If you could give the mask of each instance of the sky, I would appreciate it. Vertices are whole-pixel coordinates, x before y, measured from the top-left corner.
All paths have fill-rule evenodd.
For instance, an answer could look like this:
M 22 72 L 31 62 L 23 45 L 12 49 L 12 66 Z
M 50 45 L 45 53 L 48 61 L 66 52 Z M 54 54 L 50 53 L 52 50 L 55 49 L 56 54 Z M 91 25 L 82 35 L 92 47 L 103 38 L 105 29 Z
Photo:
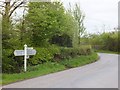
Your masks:
M 116 29 L 118 26 L 118 3 L 120 0 L 61 0 L 63 3 L 66 9 L 67 8 L 69 7 L 69 1 L 72 5 L 73 4 L 77 3 L 80 4 L 81 10 L 85 15 L 85 17 L 84 24 L 88 33 L 95 33 L 102 32 L 107 31 L 105 32 L 113 31 L 115 27 Z

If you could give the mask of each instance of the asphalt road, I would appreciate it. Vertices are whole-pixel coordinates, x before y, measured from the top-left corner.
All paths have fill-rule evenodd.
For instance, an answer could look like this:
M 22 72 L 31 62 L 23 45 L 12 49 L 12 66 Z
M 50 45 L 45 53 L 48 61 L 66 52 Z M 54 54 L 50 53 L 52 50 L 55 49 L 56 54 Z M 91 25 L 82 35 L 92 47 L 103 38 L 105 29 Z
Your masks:
M 99 53 L 100 57 L 100 60 L 94 63 L 84 66 L 67 70 L 56 73 L 51 74 L 27 80 L 11 84 L 2 87 L 5 88 L 118 88 L 118 55 L 114 54 L 109 54 Z

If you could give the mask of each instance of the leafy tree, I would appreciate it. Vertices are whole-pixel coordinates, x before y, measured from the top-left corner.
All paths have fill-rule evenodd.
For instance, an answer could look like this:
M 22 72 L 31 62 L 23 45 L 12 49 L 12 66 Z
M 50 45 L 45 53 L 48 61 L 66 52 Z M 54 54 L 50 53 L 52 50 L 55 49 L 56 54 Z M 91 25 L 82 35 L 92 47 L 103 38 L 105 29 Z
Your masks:
M 68 34 L 71 39 L 73 48 L 74 47 L 78 47 L 78 26 L 76 21 L 72 15 L 73 14 L 68 11 L 66 11 L 65 17 L 64 21 L 65 19 L 64 24 L 64 28 L 65 26 L 64 30 L 65 28 L 64 32 L 65 34 L 66 32 L 67 36 Z
M 62 3 L 58 2 L 32 2 L 29 4 L 29 8 L 28 13 L 26 17 L 27 23 L 28 23 L 29 31 L 32 32 L 32 36 L 31 41 L 32 39 L 32 44 L 35 46 L 45 46 L 45 42 L 47 44 L 50 38 L 52 38 L 53 35 L 57 34 L 62 35 L 66 29 L 68 27 L 64 26 L 66 25 L 66 20 L 64 7 L 63 7 Z
M 77 4 L 75 4 L 75 7 L 73 11 L 73 15 L 74 17 L 77 22 L 78 26 L 78 40 L 79 40 L 78 44 L 80 44 L 80 40 L 82 35 L 84 34 L 85 30 L 85 28 L 83 22 L 85 17 L 81 11 L 80 8 L 81 7 Z
M 50 43 L 55 44 L 59 45 L 57 46 L 68 47 L 72 47 L 72 41 L 69 35 L 65 34 L 61 35 L 60 36 L 58 35 L 53 36 L 50 42 Z

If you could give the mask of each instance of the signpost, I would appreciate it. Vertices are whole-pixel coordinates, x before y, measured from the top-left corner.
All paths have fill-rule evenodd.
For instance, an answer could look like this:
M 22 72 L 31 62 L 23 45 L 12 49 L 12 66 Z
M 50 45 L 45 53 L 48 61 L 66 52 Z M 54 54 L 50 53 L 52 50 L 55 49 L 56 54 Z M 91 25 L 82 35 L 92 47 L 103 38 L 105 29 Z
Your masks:
M 36 53 L 36 51 L 37 50 L 33 49 L 33 47 L 27 47 L 26 43 L 24 46 L 24 50 L 15 50 L 14 53 L 15 56 L 24 56 L 24 70 L 26 73 L 27 69 L 27 59 L 28 59 L 30 55 L 35 55 Z
M 14 53 L 15 56 L 24 56 L 24 50 L 15 50 Z

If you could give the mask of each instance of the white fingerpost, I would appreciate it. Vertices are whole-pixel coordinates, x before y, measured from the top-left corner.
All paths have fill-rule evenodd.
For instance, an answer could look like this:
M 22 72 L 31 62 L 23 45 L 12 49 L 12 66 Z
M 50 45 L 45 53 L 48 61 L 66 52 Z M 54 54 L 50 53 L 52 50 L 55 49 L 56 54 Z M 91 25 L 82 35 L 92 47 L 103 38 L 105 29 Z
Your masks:
M 27 69 L 27 59 L 29 59 L 29 56 L 34 55 L 36 54 L 36 50 L 34 49 L 32 48 L 34 47 L 27 47 L 26 43 L 24 46 L 24 50 L 15 50 L 14 53 L 15 56 L 24 56 L 24 70 L 26 73 Z
M 24 48 L 24 70 L 26 73 L 27 69 L 27 45 L 25 43 Z

